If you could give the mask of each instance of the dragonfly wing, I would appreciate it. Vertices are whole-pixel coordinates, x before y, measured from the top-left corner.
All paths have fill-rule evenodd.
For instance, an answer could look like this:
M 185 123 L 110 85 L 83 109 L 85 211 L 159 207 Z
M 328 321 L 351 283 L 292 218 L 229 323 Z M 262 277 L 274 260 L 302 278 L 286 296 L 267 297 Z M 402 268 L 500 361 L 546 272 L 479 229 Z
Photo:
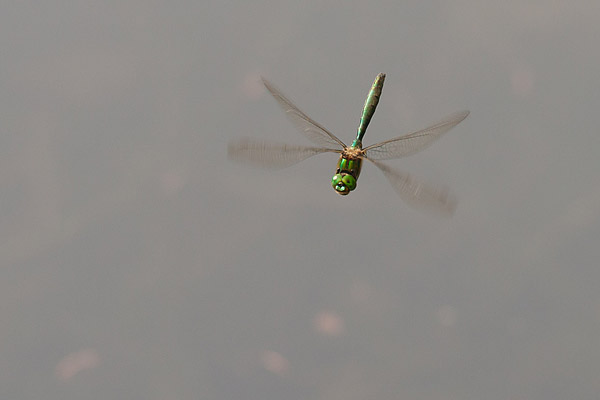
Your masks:
M 346 146 L 341 140 L 318 123 L 313 120 L 304 113 L 288 99 L 271 83 L 264 78 L 262 78 L 263 83 L 267 89 L 282 108 L 289 118 L 309 140 L 318 145 L 326 147 L 345 148 Z
M 410 174 L 404 173 L 394 169 L 383 163 L 368 159 L 382 171 L 400 197 L 411 206 L 429 211 L 439 215 L 450 216 L 454 213 L 457 203 L 456 198 L 444 187 L 438 187 L 420 182 L 413 178 Z
M 310 157 L 321 153 L 330 152 L 340 153 L 341 151 L 325 148 L 320 148 L 272 143 L 244 138 L 232 143 L 228 144 L 228 155 L 230 159 L 240 162 L 266 168 L 279 169 L 290 166 Z
M 395 138 L 376 144 L 364 148 L 367 157 L 373 160 L 380 160 L 393 159 L 411 155 L 420 151 L 427 147 L 449 130 L 465 119 L 469 115 L 469 111 L 463 111 L 448 116 L 436 124 L 425 129 Z

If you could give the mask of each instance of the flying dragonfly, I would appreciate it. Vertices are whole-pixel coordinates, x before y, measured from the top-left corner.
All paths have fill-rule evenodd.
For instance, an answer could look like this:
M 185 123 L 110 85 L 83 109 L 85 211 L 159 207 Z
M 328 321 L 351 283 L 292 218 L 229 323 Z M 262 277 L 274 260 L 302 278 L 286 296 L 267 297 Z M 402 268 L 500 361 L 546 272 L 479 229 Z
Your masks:
M 426 148 L 445 133 L 469 116 L 469 111 L 462 111 L 448 116 L 437 123 L 427 128 L 364 147 L 362 141 L 379 101 L 386 75 L 380 72 L 376 78 L 366 99 L 356 137 L 349 147 L 331 132 L 305 114 L 277 89 L 272 83 L 262 77 L 262 82 L 287 115 L 305 137 L 319 147 L 314 147 L 272 143 L 246 138 L 228 144 L 228 154 L 231 159 L 245 163 L 275 169 L 287 167 L 315 155 L 323 153 L 340 153 L 336 171 L 330 184 L 339 195 L 347 195 L 356 188 L 364 159 L 371 162 L 381 170 L 401 198 L 410 205 L 450 216 L 456 207 L 456 199 L 445 189 L 419 182 L 410 175 L 392 168 L 380 161 L 400 158 L 414 154 Z

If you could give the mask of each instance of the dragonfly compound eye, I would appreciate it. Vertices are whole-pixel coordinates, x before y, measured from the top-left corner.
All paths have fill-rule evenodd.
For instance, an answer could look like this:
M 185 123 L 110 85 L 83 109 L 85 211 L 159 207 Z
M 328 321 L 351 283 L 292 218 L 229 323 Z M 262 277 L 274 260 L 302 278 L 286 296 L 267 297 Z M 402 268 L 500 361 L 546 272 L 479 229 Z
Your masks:
M 351 175 L 347 174 L 343 176 L 342 181 L 348 188 L 351 191 L 355 189 L 356 187 L 356 179 Z
M 342 175 L 338 174 L 337 174 L 333 176 L 332 181 L 332 187 L 334 187 L 335 188 L 338 184 L 342 182 Z
M 343 195 L 347 195 L 350 191 L 349 187 L 345 184 L 343 180 L 343 176 L 341 174 L 337 174 L 333 176 L 332 181 L 332 186 L 338 194 Z

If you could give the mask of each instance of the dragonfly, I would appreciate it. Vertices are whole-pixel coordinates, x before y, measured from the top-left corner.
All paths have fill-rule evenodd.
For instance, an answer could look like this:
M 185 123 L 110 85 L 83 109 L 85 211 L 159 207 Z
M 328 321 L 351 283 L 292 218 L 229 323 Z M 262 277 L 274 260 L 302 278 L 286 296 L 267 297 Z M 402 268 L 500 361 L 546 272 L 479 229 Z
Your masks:
M 323 153 L 338 153 L 339 157 L 336 170 L 331 182 L 333 188 L 339 195 L 346 196 L 356 188 L 364 159 L 380 169 L 398 194 L 407 204 L 444 215 L 451 215 L 456 207 L 457 201 L 446 188 L 420 182 L 412 176 L 391 167 L 380 161 L 395 159 L 412 155 L 426 148 L 469 115 L 469 111 L 463 111 L 452 114 L 429 127 L 375 144 L 363 147 L 362 142 L 368 126 L 374 114 L 380 99 L 386 75 L 380 72 L 374 80 L 364 105 L 356 137 L 349 147 L 336 136 L 302 111 L 267 79 L 261 78 L 264 85 L 293 123 L 299 128 L 299 132 L 318 147 L 283 144 L 245 138 L 228 143 L 228 154 L 231 160 L 262 167 L 276 169 L 288 167 L 313 156 Z

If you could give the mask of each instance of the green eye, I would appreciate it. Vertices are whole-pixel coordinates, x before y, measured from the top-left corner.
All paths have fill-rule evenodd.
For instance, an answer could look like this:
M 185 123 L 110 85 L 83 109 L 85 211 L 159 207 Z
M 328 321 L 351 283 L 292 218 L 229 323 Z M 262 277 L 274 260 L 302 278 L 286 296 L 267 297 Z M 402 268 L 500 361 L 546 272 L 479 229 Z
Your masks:
M 339 174 L 337 174 L 333 176 L 332 181 L 332 187 L 334 187 L 334 188 L 340 183 L 341 183 L 343 179 L 341 175 Z
M 342 180 L 345 185 L 350 189 L 348 190 L 354 190 L 356 187 L 356 179 L 351 175 L 347 174 L 343 176 Z

